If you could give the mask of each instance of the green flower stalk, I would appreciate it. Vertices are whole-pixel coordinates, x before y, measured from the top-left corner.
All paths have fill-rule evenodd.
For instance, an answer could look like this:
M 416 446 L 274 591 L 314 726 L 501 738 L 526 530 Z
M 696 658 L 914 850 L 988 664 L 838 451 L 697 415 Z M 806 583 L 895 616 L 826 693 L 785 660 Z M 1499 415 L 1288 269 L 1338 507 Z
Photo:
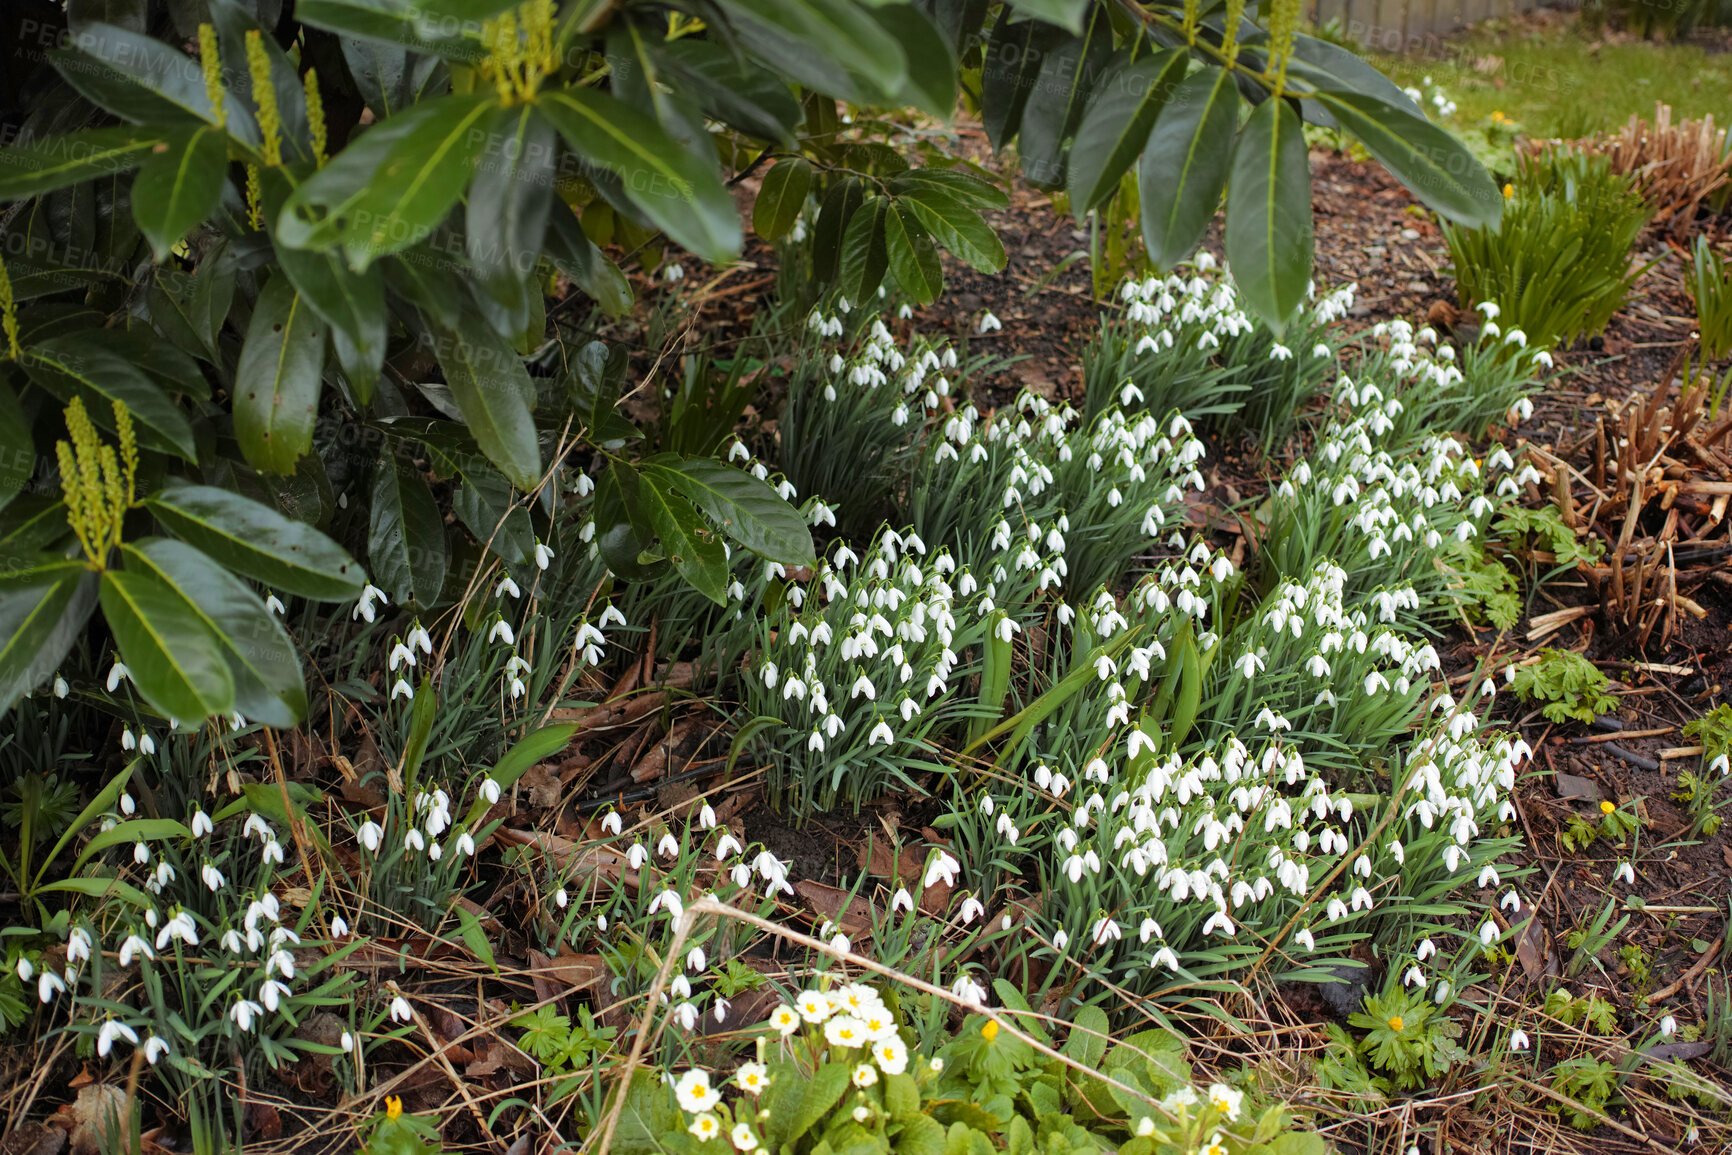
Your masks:
M 1238 52 L 1237 36 L 1245 7 L 1245 0 L 1227 0 L 1223 28 L 1222 53 L 1228 65 L 1232 66 L 1236 60 Z
M 321 95 L 318 87 L 316 70 L 309 69 L 303 77 L 303 81 L 311 141 L 316 166 L 323 167 L 327 159 L 327 132 Z
M 482 75 L 493 82 L 503 103 L 509 105 L 533 99 L 542 79 L 555 71 L 556 63 L 553 47 L 554 6 L 552 0 L 527 0 L 516 9 L 484 23 L 482 40 L 489 50 L 489 57 L 480 66 Z
M 75 397 L 64 413 L 71 441 L 59 441 L 56 446 L 68 523 L 77 536 L 93 569 L 103 570 L 108 552 L 120 544 L 125 513 L 137 503 L 135 485 L 138 462 L 136 440 L 129 412 L 119 400 L 112 402 L 120 450 L 102 442 L 80 398 Z
M 199 26 L 200 61 L 213 122 L 220 127 L 226 123 L 222 77 L 222 67 L 216 34 L 212 25 L 206 23 Z
M 245 37 L 246 53 L 265 160 L 268 165 L 277 166 L 281 164 L 281 119 L 271 75 L 270 59 L 264 46 L 262 35 L 258 30 L 249 30 Z
M 1270 45 L 1270 56 L 1265 75 L 1273 78 L 1273 98 L 1280 99 L 1284 92 L 1288 63 L 1292 55 L 1303 0 L 1274 0 L 1269 17 Z
M 21 355 L 21 348 L 18 336 L 19 331 L 14 293 L 4 261 L 0 259 L 0 326 L 3 330 L 6 340 L 7 354 L 10 359 L 17 360 Z

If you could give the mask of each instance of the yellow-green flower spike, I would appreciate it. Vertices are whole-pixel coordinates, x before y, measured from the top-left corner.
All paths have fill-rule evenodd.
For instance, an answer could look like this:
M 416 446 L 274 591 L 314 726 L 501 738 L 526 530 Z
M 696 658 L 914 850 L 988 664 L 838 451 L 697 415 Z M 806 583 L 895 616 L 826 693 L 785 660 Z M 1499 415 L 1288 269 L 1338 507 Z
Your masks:
M 206 23 L 199 26 L 200 61 L 213 122 L 220 127 L 226 123 L 222 77 L 222 67 L 216 32 L 211 24 Z
M 247 165 L 246 195 L 249 225 L 256 231 L 262 227 L 262 184 L 259 167 L 255 165 Z
M 1268 70 L 1273 73 L 1273 92 L 1276 100 L 1283 96 L 1288 63 L 1291 57 L 1301 13 L 1303 0 L 1273 0 L 1269 15 L 1270 51 Z
M 1222 49 L 1229 65 L 1236 61 L 1238 50 L 1237 37 L 1245 6 L 1245 0 L 1227 0 L 1225 8 L 1224 31 Z
M 104 569 L 108 553 L 119 545 L 125 514 L 136 502 L 137 447 L 130 415 L 122 403 L 113 402 L 120 451 L 102 442 L 80 398 L 75 397 L 64 413 L 71 441 L 57 441 L 56 450 L 68 520 L 92 568 Z
M 481 63 L 481 74 L 493 83 L 503 103 L 510 104 L 533 99 L 542 79 L 555 71 L 555 55 L 553 46 L 554 0 L 528 0 L 516 8 L 484 23 L 482 40 L 489 50 L 489 58 Z
M 271 63 L 263 42 L 262 32 L 250 29 L 245 36 L 246 53 L 264 156 L 268 165 L 277 166 L 281 164 L 281 120 L 271 73 Z
M 1184 0 L 1183 27 L 1188 42 L 1194 45 L 1200 20 L 1200 0 Z
M 4 261 L 0 258 L 0 325 L 3 329 L 6 341 L 7 356 L 16 361 L 21 355 L 21 348 L 18 336 L 19 332 L 13 288 Z
M 310 68 L 303 76 L 303 82 L 310 134 L 316 166 L 322 167 L 327 159 L 327 133 L 320 91 L 318 87 L 316 71 Z

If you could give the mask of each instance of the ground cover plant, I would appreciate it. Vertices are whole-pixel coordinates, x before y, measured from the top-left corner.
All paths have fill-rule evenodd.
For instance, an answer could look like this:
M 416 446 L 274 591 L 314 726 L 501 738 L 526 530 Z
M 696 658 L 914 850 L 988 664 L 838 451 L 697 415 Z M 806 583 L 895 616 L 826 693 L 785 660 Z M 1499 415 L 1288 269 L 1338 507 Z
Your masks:
M 1646 537 L 1596 553 L 1545 450 L 1521 442 L 1554 360 L 1483 290 L 1469 325 L 1357 324 L 1364 294 L 1258 248 L 1302 239 L 1300 117 L 1353 130 L 1465 226 L 1503 211 L 1484 174 L 1355 58 L 1293 32 L 1298 11 L 1087 6 L 564 10 L 548 3 L 428 11 L 305 2 L 287 11 L 78 10 L 27 140 L 3 155 L 1 232 L 60 244 L 6 249 L 7 435 L 34 462 L 0 514 L 4 813 L 0 1062 L 17 1064 L 7 1106 L 82 1150 L 351 1150 L 1086 1152 L 1282 1155 L 1442 1141 L 1452 1117 L 1442 1085 L 1602 1136 L 1650 1124 L 1652 1070 L 1713 1143 L 1725 1135 L 1715 1019 L 1691 1021 L 1675 944 L 1625 941 L 1672 904 L 1605 897 L 1558 931 L 1554 975 L 1508 991 L 1544 943 L 1554 848 L 1625 880 L 1717 826 L 1725 719 L 1699 720 L 1683 840 L 1655 824 L 1656 796 L 1602 797 L 1543 843 L 1520 804 L 1565 735 L 1613 718 L 1626 688 L 1562 644 L 1525 663 L 1508 642 L 1530 608 L 1638 552 L 1637 589 L 1657 553 Z M 1022 382 L 990 308 L 948 333 L 923 320 L 946 280 L 997 267 L 1008 169 L 1104 222 L 1137 217 L 1146 251 L 1096 261 L 1101 321 L 1069 395 Z M 1695 392 L 1629 434 L 1612 471 L 1669 511 L 1700 483 L 1633 460 L 1651 444 L 1686 452 Z M 731 188 L 749 189 L 762 312 L 701 332 L 745 240 Z M 929 119 L 961 94 L 1004 157 L 988 164 Z M 1226 181 L 1228 261 L 1197 253 Z M 1204 158 L 1172 189 L 1158 179 L 1178 147 Z M 886 50 L 867 62 L 839 46 L 862 35 Z M 117 262 L 70 255 L 99 233 Z M 1603 998 L 1615 973 L 1644 1001 Z

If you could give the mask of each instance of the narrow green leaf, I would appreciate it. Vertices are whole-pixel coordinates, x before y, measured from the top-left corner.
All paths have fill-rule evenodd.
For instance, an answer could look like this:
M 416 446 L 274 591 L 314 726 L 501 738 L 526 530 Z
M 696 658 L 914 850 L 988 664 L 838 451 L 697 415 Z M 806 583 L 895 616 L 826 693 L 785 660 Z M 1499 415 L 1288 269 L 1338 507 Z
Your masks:
M 839 274 L 844 240 L 849 226 L 864 202 L 864 189 L 861 181 L 854 177 L 847 177 L 831 186 L 823 198 L 814 232 L 813 247 L 814 276 L 819 282 L 827 283 L 835 280 Z
M 663 44 L 670 75 L 696 96 L 705 114 L 753 138 L 792 145 L 794 128 L 801 122 L 801 110 L 784 79 L 751 58 L 733 53 L 711 40 L 687 37 Z
M 452 394 L 479 447 L 513 484 L 526 491 L 535 489 L 541 472 L 540 450 L 532 413 L 533 385 L 517 352 L 476 313 L 467 313 L 450 329 L 429 317 L 435 352 Z
M 869 15 L 901 45 L 906 60 L 907 78 L 900 92 L 900 103 L 911 105 L 947 121 L 955 110 L 957 95 L 957 61 L 951 47 L 932 20 L 915 5 L 898 3 L 872 7 Z
M 375 581 L 398 603 L 411 602 L 424 609 L 436 603 L 445 578 L 446 554 L 443 520 L 428 485 L 418 474 L 388 458 L 376 465 L 369 509 L 368 557 Z
M 901 92 L 907 76 L 907 63 L 898 41 L 877 25 L 864 5 L 846 0 L 720 0 L 719 6 L 739 26 L 742 42 L 752 46 L 752 55 L 786 72 L 788 77 L 812 89 L 858 103 L 890 103 Z
M 770 560 L 793 566 L 816 566 L 816 560 L 810 531 L 798 511 L 776 493 L 768 483 L 712 457 L 690 457 L 668 464 L 643 464 L 643 475 L 682 494 L 700 509 L 734 542 Z
M 619 180 L 624 194 L 644 216 L 678 243 L 706 261 L 721 262 L 737 256 L 744 241 L 738 211 L 721 180 L 717 164 L 678 146 L 654 119 L 614 98 L 585 89 L 573 88 L 542 94 L 535 107 L 551 121 L 575 152 Z
M 593 299 L 608 317 L 621 317 L 630 311 L 633 299 L 630 284 L 615 264 L 584 234 L 577 214 L 561 204 L 551 208 L 545 250 L 550 261 L 580 289 Z
M 324 601 L 343 601 L 359 596 L 366 579 L 361 566 L 330 538 L 307 524 L 292 520 L 265 505 L 228 490 L 210 486 L 188 485 L 167 487 L 145 498 L 145 504 L 163 526 L 228 568 L 260 581 L 272 589 Z
M 653 576 L 662 559 L 645 557 L 655 534 L 637 497 L 640 481 L 635 471 L 624 461 L 609 462 L 598 480 L 595 496 L 594 515 L 597 528 L 595 539 L 599 553 L 611 571 L 628 581 L 641 581 Z
M 1185 78 L 1158 116 L 1138 166 L 1143 237 L 1148 255 L 1158 269 L 1165 272 L 1189 255 L 1201 240 L 1215 214 L 1230 171 L 1238 116 L 1239 95 L 1232 73 L 1226 69 L 1206 68 Z
M 1073 33 L 1081 33 L 1084 15 L 1089 9 L 1091 0 L 1010 0 L 1008 7 L 1012 8 L 1026 16 L 1058 25 Z
M 1003 190 L 985 179 L 961 168 L 928 168 L 910 169 L 893 177 L 888 181 L 890 190 L 895 196 L 913 195 L 935 187 L 966 206 L 978 209 L 1002 209 L 1008 207 L 1009 199 Z
M 1104 8 L 1096 7 L 1089 15 L 1085 34 L 1067 38 L 1045 56 L 1024 110 L 1017 146 L 1023 177 L 1039 187 L 1059 187 L 1064 181 L 1066 161 L 1063 144 L 1075 131 L 1112 52 L 1112 26 Z
M 901 289 L 920 304 L 928 304 L 937 299 L 943 288 L 941 261 L 929 233 L 921 224 L 919 215 L 908 206 L 893 203 L 884 215 L 885 242 L 889 269 Z
M 250 588 L 200 551 L 178 540 L 148 537 L 122 545 L 128 569 L 147 569 L 178 593 L 196 615 L 204 620 L 222 651 L 235 684 L 235 708 L 250 720 L 277 727 L 294 727 L 305 715 L 307 700 L 299 659 L 294 645 L 277 618 Z
M 986 46 L 981 75 L 981 94 L 983 124 L 994 151 L 1002 150 L 1019 132 L 1026 105 L 1048 51 L 1065 37 L 1064 29 L 1037 20 L 1017 19 L 1017 13 L 1010 5 L 1004 5 Z
M 495 138 L 497 119 L 504 114 L 493 96 L 452 95 L 421 103 L 362 133 L 289 197 L 277 219 L 277 236 L 292 248 L 330 249 L 341 245 L 352 268 L 360 270 L 382 255 L 401 251 L 430 236 L 469 183 L 475 163 Z
M 162 40 L 108 24 L 92 22 L 71 40 L 72 47 L 50 53 L 50 59 L 72 87 L 123 120 L 139 123 L 215 124 L 217 119 L 206 88 L 200 62 Z M 224 102 L 223 124 L 228 134 L 246 146 L 256 148 L 261 140 L 249 104 L 243 104 L 231 93 Z
M 164 138 L 158 129 L 118 126 L 35 139 L 0 151 L 0 202 L 37 196 L 91 180 L 116 176 L 141 165 Z
M 452 506 L 454 513 L 475 539 L 512 566 L 527 566 L 532 563 L 535 537 L 528 510 L 515 502 L 515 495 L 509 482 L 495 470 L 478 459 L 464 463 L 461 484 L 453 496 Z
M 1491 175 L 1457 138 L 1426 120 L 1370 96 L 1358 93 L 1319 91 L 1315 98 L 1421 201 L 1450 220 L 1468 227 L 1498 228 L 1504 201 Z
M 753 209 L 753 229 L 764 239 L 774 241 L 787 234 L 804 206 L 813 182 L 813 168 L 810 162 L 800 156 L 778 160 L 764 176 Z
M 32 381 L 65 403 L 80 395 L 93 422 L 113 432 L 115 426 L 111 402 L 118 399 L 125 405 L 138 431 L 141 445 L 173 454 L 189 461 L 197 460 L 197 450 L 190 423 L 175 402 L 139 368 L 107 347 L 81 342 L 75 333 L 47 339 L 26 349 L 21 364 Z
M 1189 57 L 1178 49 L 1168 49 L 1145 57 L 1108 75 L 1086 110 L 1070 150 L 1068 178 L 1072 212 L 1079 219 L 1111 196 L 1146 144 L 1162 106 L 1183 78 Z
M 97 603 L 98 583 L 96 575 L 81 563 L 60 561 L 0 579 L 0 717 L 7 713 L 22 695 L 33 691 L 53 676 L 75 640 L 83 634 L 85 623 Z
M 0 378 L 0 509 L 4 509 L 28 487 L 33 476 L 36 456 L 31 424 L 10 385 Z
M 152 707 L 185 727 L 195 728 L 212 716 L 233 711 L 235 684 L 220 650 L 208 627 L 172 589 L 147 571 L 107 570 L 101 576 L 101 604 L 118 649 L 138 692 Z
M 321 387 L 327 325 L 301 297 L 289 276 L 272 277 L 260 294 L 252 314 L 235 375 L 233 417 L 236 437 L 247 461 L 260 470 L 285 475 L 293 473 L 300 457 L 311 449 Z
M 1313 230 L 1307 148 L 1299 115 L 1284 100 L 1268 100 L 1254 110 L 1244 127 L 1236 151 L 1228 199 L 1225 248 L 1235 281 L 1252 310 L 1279 336 L 1287 319 L 1304 300 L 1311 269 Z

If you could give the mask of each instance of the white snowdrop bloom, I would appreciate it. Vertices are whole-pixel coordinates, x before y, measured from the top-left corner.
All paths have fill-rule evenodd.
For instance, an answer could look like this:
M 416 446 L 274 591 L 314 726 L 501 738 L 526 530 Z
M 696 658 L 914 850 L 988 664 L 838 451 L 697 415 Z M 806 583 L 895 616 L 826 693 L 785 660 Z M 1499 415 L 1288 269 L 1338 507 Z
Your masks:
M 976 330 L 981 334 L 1002 329 L 1002 324 L 989 310 L 981 317 Z
M 1482 944 L 1487 946 L 1496 941 L 1500 934 L 1499 927 L 1489 918 L 1479 929 L 1479 937 Z
M 1452 988 L 1450 984 L 1447 980 L 1440 980 L 1436 985 L 1433 996 L 1434 1002 L 1441 1006 L 1449 998 Z
M 1177 973 L 1180 968 L 1178 957 L 1170 947 L 1164 946 L 1156 951 L 1151 958 L 1149 966 L 1150 970 L 1163 966 L 1171 972 Z
M 635 843 L 627 852 L 628 863 L 633 870 L 640 869 L 649 856 L 649 850 L 640 843 Z
M 1065 929 L 1061 927 L 1055 933 L 1052 940 L 1055 948 L 1061 953 L 1065 952 L 1068 946 L 1069 940 L 1069 936 Z
M 123 1038 L 132 1045 L 136 1045 L 139 1039 L 135 1030 L 126 1024 L 114 1019 L 108 1019 L 99 1030 L 96 1049 L 99 1057 L 107 1058 L 111 1052 L 116 1040 Z
M 680 852 L 680 841 L 674 837 L 671 832 L 664 833 L 657 845 L 657 852 L 665 858 L 676 858 Z
M 131 965 L 134 958 L 142 956 L 147 959 L 154 959 L 155 955 L 148 941 L 135 933 L 129 935 L 123 942 L 119 952 L 119 963 L 123 968 Z
M 971 895 L 963 901 L 959 909 L 959 917 L 963 925 L 968 925 L 985 914 L 984 906 L 976 897 Z
M 45 970 L 39 977 L 37 982 L 39 1002 L 46 1005 L 58 994 L 66 992 L 66 985 L 60 977 L 53 973 Z
M 664 909 L 671 920 L 678 920 L 683 916 L 684 910 L 683 903 L 677 894 L 672 889 L 665 889 L 653 898 L 650 904 L 649 913 L 655 913 L 657 909 Z
M 413 1013 L 409 1003 L 402 995 L 396 995 L 389 1005 L 390 1018 L 394 1021 L 401 1023 L 410 1023 L 413 1019 Z
M 1664 1037 L 1670 1038 L 1677 1032 L 1677 1023 L 1673 1015 L 1668 1014 L 1662 1018 L 1659 1027 L 1660 1034 Z
M 385 592 L 367 582 L 352 612 L 351 619 L 363 619 L 369 624 L 374 622 L 376 617 L 375 602 L 388 606 L 389 600 Z
M 929 861 L 923 879 L 923 886 L 929 888 L 942 879 L 946 885 L 954 887 L 961 865 L 956 859 L 943 850 L 935 850 Z
M 1635 884 L 1635 875 L 1632 864 L 1626 861 L 1620 863 L 1614 873 L 1614 881 L 1623 881 L 1632 886 Z
M 895 735 L 886 721 L 880 720 L 869 733 L 867 742 L 868 746 L 881 743 L 887 745 L 894 745 Z
M 229 1016 L 243 1033 L 249 1033 L 256 1018 L 264 1014 L 264 1007 L 258 1003 L 242 998 L 230 1007 Z
M 1511 1050 L 1517 1052 L 1524 1052 L 1530 1049 L 1531 1042 L 1527 1032 L 1519 1028 L 1510 1035 L 1509 1044 Z
M 915 906 L 914 899 L 908 890 L 903 887 L 899 887 L 892 899 L 892 913 L 901 910 L 912 912 Z

